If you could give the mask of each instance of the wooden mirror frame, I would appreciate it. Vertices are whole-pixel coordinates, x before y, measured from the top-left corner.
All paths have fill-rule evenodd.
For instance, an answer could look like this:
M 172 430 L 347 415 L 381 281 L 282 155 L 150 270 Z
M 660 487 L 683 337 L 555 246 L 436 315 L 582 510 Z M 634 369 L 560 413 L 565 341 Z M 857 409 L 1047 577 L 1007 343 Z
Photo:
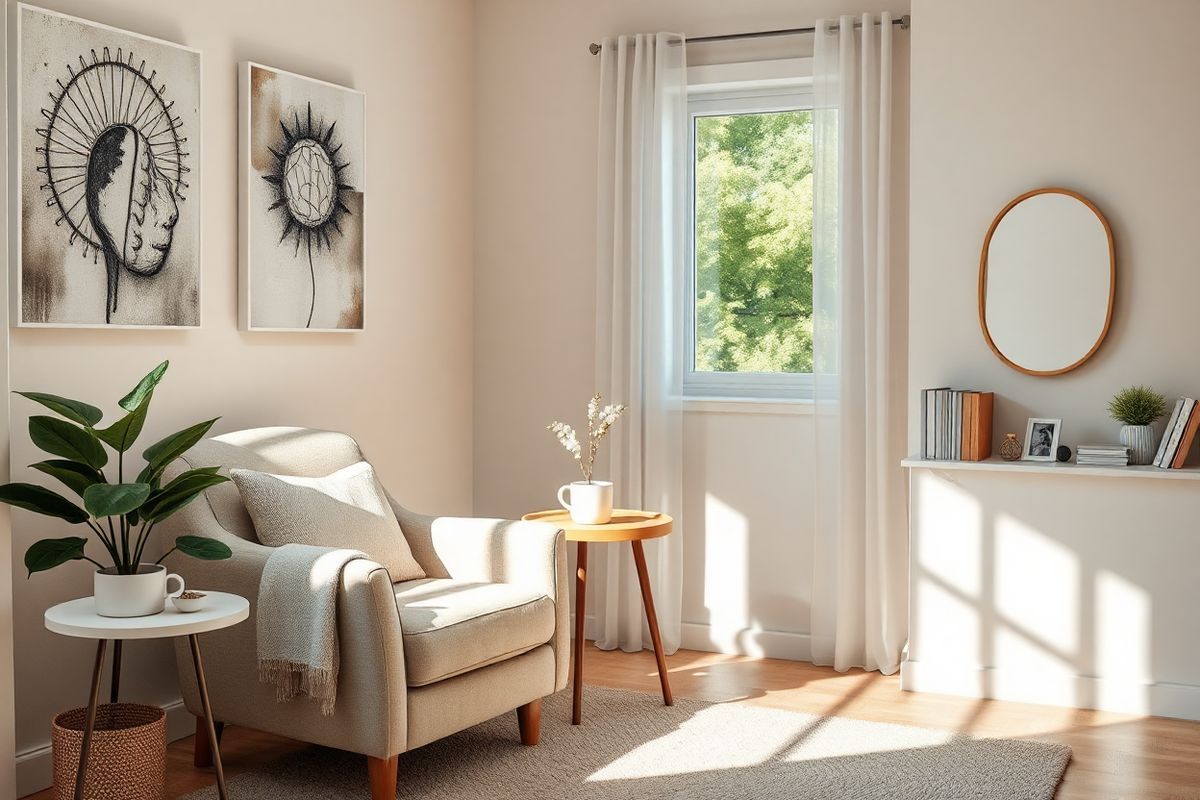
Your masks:
M 985 236 L 981 253 L 978 286 L 978 308 L 980 325 L 985 340 L 996 357 L 1011 368 L 1027 375 L 1039 377 L 1049 377 L 1063 374 L 1076 369 L 1089 360 L 1098 350 L 1106 338 L 1112 321 L 1116 289 L 1116 252 L 1112 230 L 1105 216 L 1094 203 L 1079 193 L 1060 187 L 1043 187 L 1023 193 L 1006 204 L 993 220 Z M 1001 221 L 1018 204 L 1032 197 L 1043 194 L 1059 194 L 1068 196 L 1081 202 L 1093 212 L 1101 223 L 1107 238 L 1110 270 L 1108 299 L 1104 325 L 1096 341 L 1086 353 L 1074 363 L 1060 369 L 1043 371 L 1031 370 L 1012 361 L 1001 352 L 991 337 L 986 320 L 986 299 L 988 252 L 992 238 Z

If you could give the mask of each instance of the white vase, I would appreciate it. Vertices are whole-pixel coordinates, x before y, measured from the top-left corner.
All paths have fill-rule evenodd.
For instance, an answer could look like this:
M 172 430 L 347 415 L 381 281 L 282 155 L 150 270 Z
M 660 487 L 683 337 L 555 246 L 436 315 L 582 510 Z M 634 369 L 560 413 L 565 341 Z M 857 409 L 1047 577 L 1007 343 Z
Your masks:
M 558 499 L 561 505 L 569 511 L 573 521 L 582 524 L 605 524 L 612 518 L 613 504 L 613 484 L 608 481 L 578 481 L 561 487 L 558 492 Z M 570 492 L 570 503 L 563 497 L 566 492 Z
M 1129 449 L 1129 465 L 1147 465 L 1152 463 L 1156 454 L 1153 427 L 1149 425 L 1124 425 L 1120 431 L 1120 443 Z
M 184 591 L 184 579 L 175 573 L 168 574 L 162 565 L 141 565 L 136 574 L 121 575 L 112 567 L 96 571 L 94 579 L 94 592 L 96 612 L 103 617 L 136 617 L 153 615 L 163 612 L 167 597 L 176 597 Z M 168 594 L 168 583 L 173 579 L 178 582 L 178 589 Z

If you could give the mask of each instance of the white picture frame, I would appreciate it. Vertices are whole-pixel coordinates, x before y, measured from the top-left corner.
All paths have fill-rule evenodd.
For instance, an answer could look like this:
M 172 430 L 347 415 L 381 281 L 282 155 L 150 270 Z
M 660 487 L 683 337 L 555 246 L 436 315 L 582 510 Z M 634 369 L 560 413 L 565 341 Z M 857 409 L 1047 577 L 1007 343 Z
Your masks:
M 1062 419 L 1042 418 L 1028 418 L 1022 460 L 1027 461 L 1050 462 L 1056 461 L 1062 423 Z
M 9 278 L 11 320 L 14 327 L 149 330 L 191 330 L 201 328 L 203 315 L 202 194 L 203 53 L 196 48 L 23 3 L 11 6 L 10 116 L 15 168 L 10 172 L 8 190 L 12 199 Z M 66 96 L 76 77 L 100 67 L 103 61 L 135 82 L 144 78 L 158 96 L 176 134 L 173 160 L 151 147 L 158 169 L 170 160 L 180 173 L 171 184 L 177 212 L 174 222 L 164 224 L 172 233 L 158 267 L 125 263 L 100 284 L 96 313 L 90 311 L 97 278 L 87 270 L 105 271 L 109 253 L 92 244 L 89 252 L 79 231 L 83 221 L 67 218 L 54 181 L 48 177 L 54 168 L 37 148 L 53 125 L 58 107 L 69 108 Z M 138 130 L 160 146 L 162 131 Z M 127 96 L 124 91 L 110 99 L 115 110 Z M 150 117 L 144 116 L 127 126 L 135 129 Z M 92 149 L 80 154 L 90 164 Z M 51 191 L 51 199 L 32 196 Z M 76 128 L 70 131 L 78 139 L 84 135 Z M 146 279 L 162 284 L 156 291 Z M 64 43 L 55 47 L 54 37 Z
M 353 333 L 365 331 L 367 287 L 364 204 L 366 189 L 366 105 L 364 92 L 251 61 L 239 63 L 239 136 L 238 140 L 239 264 L 239 330 L 257 332 Z M 342 118 L 333 142 L 323 152 L 332 155 L 336 166 L 347 158 L 337 145 L 348 145 L 352 167 L 342 178 L 353 183 L 354 202 L 339 194 L 355 211 L 345 215 L 333 214 L 334 225 L 318 235 L 314 230 L 311 242 L 302 237 L 309 231 L 284 225 L 279 218 L 289 210 L 281 190 L 277 202 L 263 202 L 264 170 L 255 166 L 255 153 L 269 147 L 282 178 L 281 142 L 256 141 L 257 131 L 271 131 L 270 136 L 304 126 L 304 136 L 322 141 L 332 119 L 310 102 L 306 114 L 293 121 L 296 108 L 281 108 L 279 117 L 260 127 L 256 115 L 261 113 L 253 84 L 265 75 L 281 83 L 286 82 L 291 94 L 300 94 L 296 87 L 307 87 L 316 94 L 343 95 L 355 119 L 350 126 Z M 357 319 L 354 319 L 354 287 L 348 297 L 338 294 L 334 313 L 339 324 L 329 324 L 331 313 L 318 307 L 318 277 L 312 262 L 312 241 L 325 244 L 314 248 L 317 253 L 334 254 L 329 245 L 356 245 L 358 265 L 344 263 L 334 272 L 357 266 Z M 275 281 L 263 249 L 291 249 L 294 242 L 296 255 L 308 255 L 309 263 L 300 270 L 306 283 L 311 275 L 311 304 L 306 325 L 284 309 L 295 305 L 296 286 Z M 354 223 L 356 242 L 344 242 L 347 220 Z M 269 257 L 298 262 L 302 259 L 287 253 Z M 286 141 L 289 146 L 302 137 L 294 132 Z M 349 308 L 350 323 L 341 325 Z M 287 271 L 275 268 L 274 277 Z

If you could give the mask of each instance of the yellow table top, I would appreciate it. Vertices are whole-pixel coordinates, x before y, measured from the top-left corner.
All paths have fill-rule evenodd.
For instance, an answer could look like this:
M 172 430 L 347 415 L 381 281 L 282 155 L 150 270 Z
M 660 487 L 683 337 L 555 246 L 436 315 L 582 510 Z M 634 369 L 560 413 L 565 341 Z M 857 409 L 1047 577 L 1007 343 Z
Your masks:
M 578 524 L 572 520 L 568 511 L 564 509 L 554 509 L 524 514 L 523 520 L 548 522 L 564 529 L 568 541 L 604 542 L 637 541 L 661 537 L 671 533 L 674 519 L 664 513 L 626 509 L 614 509 L 612 518 L 608 523 L 597 525 Z

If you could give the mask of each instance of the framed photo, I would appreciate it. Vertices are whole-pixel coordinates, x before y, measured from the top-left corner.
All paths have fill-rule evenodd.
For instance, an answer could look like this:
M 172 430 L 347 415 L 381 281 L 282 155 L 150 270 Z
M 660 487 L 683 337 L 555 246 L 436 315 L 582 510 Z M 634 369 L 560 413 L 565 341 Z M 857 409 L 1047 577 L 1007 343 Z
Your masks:
M 1029 418 L 1027 424 L 1023 460 L 1030 461 L 1045 461 L 1052 462 L 1056 460 L 1062 419 Z
M 240 67 L 239 154 L 240 223 L 239 230 L 239 323 L 244 331 L 359 331 L 364 329 L 364 290 L 365 98 L 361 92 L 251 62 L 243 62 Z
M 16 8 L 16 169 L 12 178 L 16 204 L 13 318 L 21 327 L 194 328 L 200 325 L 201 260 L 200 207 L 201 55 L 198 50 L 20 3 Z

